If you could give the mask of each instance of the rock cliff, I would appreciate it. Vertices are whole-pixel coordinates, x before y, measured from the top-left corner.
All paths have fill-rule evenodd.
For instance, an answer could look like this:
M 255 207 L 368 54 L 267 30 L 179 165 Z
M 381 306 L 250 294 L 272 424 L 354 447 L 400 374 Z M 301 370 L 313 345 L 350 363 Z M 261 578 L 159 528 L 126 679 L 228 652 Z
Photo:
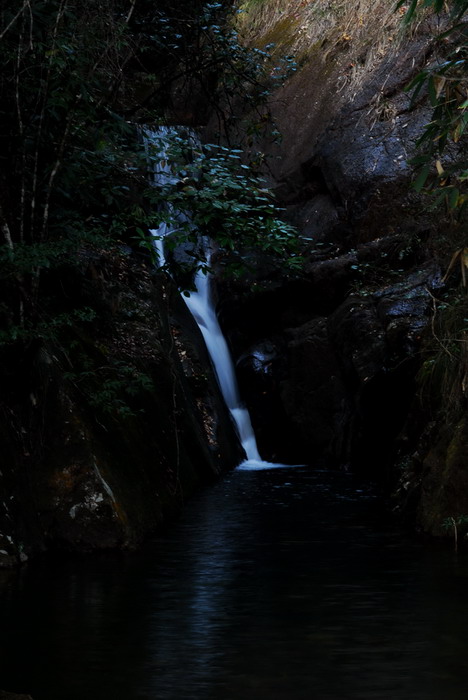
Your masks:
M 0 504 L 0 565 L 7 565 L 26 560 L 32 553 L 57 548 L 85 551 L 104 548 L 135 546 L 166 517 L 177 510 L 190 492 L 239 462 L 242 452 L 222 399 L 200 333 L 172 281 L 162 273 L 154 272 L 148 262 L 123 246 L 120 253 L 95 250 L 83 251 L 83 259 L 49 281 L 55 298 L 62 298 L 62 309 L 85 305 L 92 300 L 99 313 L 87 326 L 71 327 L 66 346 L 44 341 L 17 348 L 20 357 L 3 357 L 1 377 L 8 394 L 1 415 L 2 450 L 1 491 L 8 496 Z
M 465 422 L 460 412 L 464 402 L 449 417 L 442 397 L 429 409 L 421 400 L 421 368 L 427 353 L 433 352 L 435 310 L 446 289 L 441 282 L 447 252 L 443 243 L 451 224 L 443 215 L 431 213 L 428 201 L 411 190 L 413 171 L 409 161 L 415 152 L 415 142 L 432 114 L 424 95 L 413 103 L 406 88 L 414 76 L 434 57 L 435 24 L 428 19 L 403 35 L 398 14 L 386 12 L 383 3 L 360 3 L 353 20 L 351 7 L 336 15 L 322 3 L 285 4 L 276 14 L 263 5 L 263 16 L 247 5 L 243 24 L 251 41 L 259 46 L 274 39 L 280 50 L 294 49 L 300 58 L 300 69 L 272 98 L 270 107 L 283 135 L 281 144 L 263 144 L 270 156 L 268 177 L 291 222 L 295 223 L 303 239 L 305 261 L 302 276 L 270 274 L 261 263 L 246 285 L 220 281 L 222 318 L 236 352 L 240 374 L 263 449 L 270 459 L 305 461 L 355 470 L 398 490 L 397 505 L 425 531 L 442 535 L 447 517 L 468 511 L 462 459 L 465 442 Z M 320 6 L 329 19 L 327 27 L 318 21 Z M 372 44 L 364 29 L 374 32 Z

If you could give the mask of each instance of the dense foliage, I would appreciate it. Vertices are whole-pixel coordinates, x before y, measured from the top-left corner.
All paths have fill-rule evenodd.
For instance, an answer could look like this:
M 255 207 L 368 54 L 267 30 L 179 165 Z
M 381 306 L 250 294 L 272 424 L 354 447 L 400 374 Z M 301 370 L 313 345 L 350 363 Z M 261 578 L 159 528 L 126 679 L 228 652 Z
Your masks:
M 451 0 L 448 15 L 444 16 L 443 29 L 436 38 L 436 55 L 426 68 L 416 75 L 408 87 L 414 103 L 426 90 L 433 110 L 432 117 L 418 141 L 419 153 L 412 161 L 417 168 L 415 186 L 418 191 L 427 190 L 436 194 L 436 204 L 445 203 L 449 210 L 463 212 L 468 202 L 466 183 L 468 176 L 468 163 L 465 132 L 468 125 L 468 28 L 464 20 L 468 7 L 467 0 Z M 412 0 L 405 15 L 406 23 L 412 22 L 423 10 L 439 13 L 446 10 L 447 4 L 441 0 Z M 403 1 L 398 3 L 398 7 L 405 5 Z
M 194 237 L 194 228 L 215 238 L 223 249 L 254 245 L 283 254 L 293 238 L 292 231 L 279 220 L 271 197 L 237 148 L 211 147 L 194 149 L 189 137 L 175 139 L 170 149 L 175 178 L 166 187 L 152 187 L 148 181 L 148 156 L 138 135 L 138 124 L 182 123 L 196 125 L 216 115 L 226 135 L 247 104 L 251 122 L 243 130 L 249 139 L 268 124 L 265 75 L 271 73 L 270 82 L 283 74 L 283 69 L 272 71 L 268 52 L 243 48 L 229 22 L 233 9 L 229 2 L 122 0 L 26 0 L 20 4 L 3 2 L 0 11 L 0 232 L 1 346 L 25 349 L 32 342 L 56 343 L 71 362 L 70 346 L 101 321 L 99 304 L 84 305 L 69 286 L 70 269 L 84 269 L 89 255 L 119 253 L 124 245 L 138 251 L 143 240 L 148 248 L 149 232 L 178 210 L 193 218 L 193 224 L 180 230 L 178 241 Z
M 467 336 L 468 302 L 466 292 L 468 264 L 468 244 L 465 225 L 468 200 L 468 152 L 467 148 L 468 104 L 468 26 L 466 20 L 468 0 L 412 0 L 410 4 L 399 2 L 399 7 L 407 7 L 406 22 L 410 23 L 428 14 L 440 13 L 439 31 L 434 37 L 434 52 L 424 69 L 417 74 L 408 88 L 414 103 L 426 96 L 432 109 L 432 115 L 417 143 L 419 151 L 413 160 L 416 170 L 414 185 L 417 191 L 430 195 L 433 207 L 437 207 L 439 215 L 447 214 L 444 235 L 432 243 L 435 255 L 448 262 L 437 298 L 433 297 L 431 332 L 425 343 L 425 358 L 418 377 L 423 402 L 435 415 L 438 410 L 441 424 L 456 425 L 466 408 L 466 379 L 468 371 Z M 451 526 L 456 527 L 456 521 L 452 518 Z
M 152 231 L 156 238 L 165 238 L 165 245 L 171 251 L 182 245 L 195 265 L 203 267 L 206 263 L 203 244 L 198 246 L 199 241 L 207 238 L 215 243 L 218 261 L 223 259 L 223 254 L 244 249 L 255 249 L 280 256 L 289 253 L 288 266 L 293 268 L 301 264 L 301 258 L 294 255 L 296 231 L 278 217 L 278 211 L 262 178 L 242 161 L 243 150 L 214 144 L 202 144 L 179 129 L 172 128 L 152 133 L 147 143 L 147 157 L 155 172 L 164 172 L 163 179 L 156 177 L 157 185 L 151 193 L 154 198 L 152 220 L 169 225 L 170 235 L 166 235 L 167 227 L 163 225 L 162 232 Z M 142 229 L 138 228 L 141 246 L 148 247 L 151 243 Z
M 237 118 L 235 99 L 241 85 L 246 101 L 261 111 L 267 92 L 262 76 L 269 54 L 243 48 L 227 22 L 230 4 L 186 2 L 176 4 L 110 0 L 38 0 L 0 11 L 0 58 L 3 68 L 0 78 L 0 133 L 2 160 L 0 175 L 1 278 L 10 288 L 10 303 L 2 308 L 8 324 L 23 324 L 25 313 L 31 321 L 41 304 L 41 278 L 45 270 L 69 263 L 83 245 L 108 246 L 120 241 L 132 242 L 136 227 L 145 229 L 159 225 L 162 201 L 169 198 L 177 208 L 194 214 L 197 221 L 230 248 L 238 244 L 283 247 L 286 228 L 276 218 L 272 202 L 255 177 L 248 174 L 237 150 L 200 151 L 181 177 L 190 177 L 193 187 L 175 186 L 175 192 L 148 190 L 144 150 L 136 135 L 135 122 L 160 123 L 167 119 L 188 119 L 192 124 L 214 112 L 228 130 L 229 122 Z M 185 114 L 186 105 L 201 103 L 198 113 Z M 231 216 L 218 216 L 232 202 Z M 264 117 L 252 119 L 263 125 L 269 120 Z M 183 150 L 179 138 L 177 160 Z

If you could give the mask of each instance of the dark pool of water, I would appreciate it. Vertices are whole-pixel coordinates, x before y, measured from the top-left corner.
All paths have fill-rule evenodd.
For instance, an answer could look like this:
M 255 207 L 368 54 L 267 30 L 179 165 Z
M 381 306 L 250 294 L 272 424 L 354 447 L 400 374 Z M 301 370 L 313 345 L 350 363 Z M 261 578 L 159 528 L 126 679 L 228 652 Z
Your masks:
M 389 524 L 379 500 L 346 475 L 324 473 L 305 468 L 233 473 L 189 503 L 181 519 L 141 554 L 85 558 L 37 564 L 17 575 L 5 575 L 0 591 L 0 687 L 31 693 L 35 700 L 466 700 L 468 693 L 468 558 L 410 539 Z

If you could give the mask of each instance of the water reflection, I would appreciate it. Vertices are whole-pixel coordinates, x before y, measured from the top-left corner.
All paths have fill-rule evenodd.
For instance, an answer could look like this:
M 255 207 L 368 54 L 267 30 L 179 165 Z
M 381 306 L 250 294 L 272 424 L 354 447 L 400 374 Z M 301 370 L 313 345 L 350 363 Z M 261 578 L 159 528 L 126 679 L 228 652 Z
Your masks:
M 320 473 L 303 467 L 292 469 L 237 471 L 189 504 L 182 519 L 143 554 L 93 558 L 36 566 L 16 578 L 8 578 L 1 589 L 0 685 L 32 693 L 36 700 L 258 700 L 343 700 L 465 700 L 468 678 L 465 650 L 468 642 L 467 609 L 468 568 L 465 554 L 458 556 L 407 539 L 387 524 L 380 501 L 346 475 Z

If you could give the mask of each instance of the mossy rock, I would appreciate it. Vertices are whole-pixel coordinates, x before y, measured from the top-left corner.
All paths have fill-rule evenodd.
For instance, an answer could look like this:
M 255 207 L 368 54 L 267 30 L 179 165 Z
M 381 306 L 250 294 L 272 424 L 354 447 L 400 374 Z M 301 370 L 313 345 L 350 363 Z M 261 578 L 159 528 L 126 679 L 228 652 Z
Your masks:
M 447 535 L 447 523 L 452 517 L 456 521 L 468 515 L 468 418 L 463 417 L 454 428 L 446 425 L 441 432 L 438 440 L 427 454 L 424 460 L 424 470 L 418 518 L 423 530 L 437 536 Z

